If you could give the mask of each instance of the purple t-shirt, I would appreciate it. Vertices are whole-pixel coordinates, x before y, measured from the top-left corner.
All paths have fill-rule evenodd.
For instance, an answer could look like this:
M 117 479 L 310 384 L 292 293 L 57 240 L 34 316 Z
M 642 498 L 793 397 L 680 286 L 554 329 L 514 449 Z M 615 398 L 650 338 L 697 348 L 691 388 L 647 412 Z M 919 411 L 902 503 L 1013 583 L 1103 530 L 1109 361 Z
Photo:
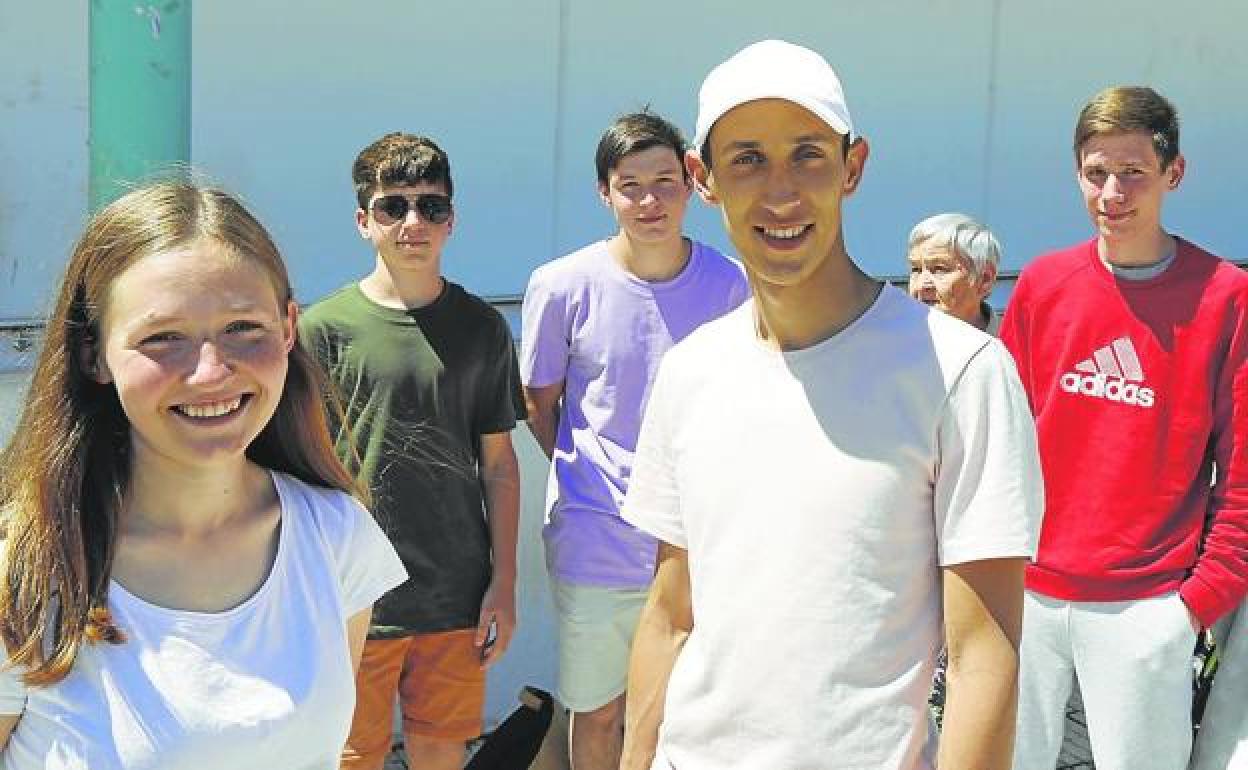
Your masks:
M 549 573 L 573 584 L 639 589 L 650 584 L 655 566 L 656 540 L 621 519 L 618 513 L 626 492 L 643 413 L 662 355 L 700 325 L 738 307 L 750 294 L 741 266 L 710 247 L 694 241 L 688 265 L 673 280 L 657 283 L 643 281 L 619 266 L 602 240 L 537 268 L 532 275 L 524 298 L 520 366 L 524 385 L 537 388 L 564 380 L 564 392 L 547 495 L 547 521 L 543 532 Z

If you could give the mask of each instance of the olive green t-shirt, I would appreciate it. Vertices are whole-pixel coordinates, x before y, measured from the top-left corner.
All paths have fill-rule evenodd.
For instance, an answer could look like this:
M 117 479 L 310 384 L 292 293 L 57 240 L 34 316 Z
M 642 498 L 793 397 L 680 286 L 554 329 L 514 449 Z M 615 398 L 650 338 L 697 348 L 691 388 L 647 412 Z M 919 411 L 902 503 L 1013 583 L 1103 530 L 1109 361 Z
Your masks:
M 448 280 L 438 298 L 423 308 L 404 310 L 384 307 L 367 298 L 353 283 L 308 308 L 300 322 L 301 341 L 322 363 L 343 402 L 346 424 L 334 427 L 339 454 L 373 494 L 372 512 L 394 544 L 410 578 L 375 603 L 370 634 L 373 639 L 475 627 L 482 598 L 491 576 L 490 542 L 477 466 L 482 434 L 510 431 L 525 414 L 513 341 L 506 322 L 494 308 Z

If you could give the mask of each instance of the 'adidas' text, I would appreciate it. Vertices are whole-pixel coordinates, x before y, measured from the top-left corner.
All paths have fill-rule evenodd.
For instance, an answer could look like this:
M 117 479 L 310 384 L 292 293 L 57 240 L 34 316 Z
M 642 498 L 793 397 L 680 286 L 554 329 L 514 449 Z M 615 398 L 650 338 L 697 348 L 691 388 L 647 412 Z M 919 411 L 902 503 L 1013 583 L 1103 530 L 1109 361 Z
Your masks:
M 1102 373 L 1092 374 L 1080 374 L 1076 372 L 1067 372 L 1060 378 L 1060 386 L 1065 392 L 1102 398 L 1110 401 L 1150 408 L 1154 405 L 1154 392 L 1151 388 L 1128 382 L 1124 379 L 1108 376 Z

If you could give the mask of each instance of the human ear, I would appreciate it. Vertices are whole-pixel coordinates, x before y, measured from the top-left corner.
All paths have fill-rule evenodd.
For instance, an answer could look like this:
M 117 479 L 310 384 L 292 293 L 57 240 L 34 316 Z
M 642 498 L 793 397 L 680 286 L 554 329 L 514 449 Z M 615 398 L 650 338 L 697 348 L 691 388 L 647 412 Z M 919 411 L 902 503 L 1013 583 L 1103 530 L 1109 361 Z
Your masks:
M 1168 177 L 1167 182 L 1168 189 L 1173 190 L 1178 187 L 1185 173 L 1185 159 L 1183 155 L 1179 153 L 1171 162 L 1167 170 Z
M 855 192 L 862 178 L 869 153 L 869 146 L 865 138 L 859 137 L 853 141 L 848 150 L 845 158 L 846 174 L 843 186 L 844 195 L 849 195 Z
M 714 184 L 711 178 L 711 173 L 704 163 L 700 155 L 692 149 L 687 151 L 684 159 L 686 168 L 695 190 L 703 201 L 711 205 L 719 205 L 720 201 L 714 189 Z
M 357 208 L 355 214 L 357 229 L 363 239 L 368 240 L 372 239 L 368 228 L 369 212 L 361 208 Z
M 994 287 L 997 276 L 997 267 L 992 264 L 986 264 L 982 272 L 977 287 L 981 300 L 985 299 Z
M 283 320 L 283 340 L 285 351 L 288 355 L 293 349 L 297 340 L 297 322 L 299 311 L 297 303 L 292 300 L 288 300 L 287 303 L 285 317 Z
M 609 194 L 609 188 L 607 184 L 600 181 L 597 185 L 597 189 L 600 201 L 610 209 L 611 204 Z

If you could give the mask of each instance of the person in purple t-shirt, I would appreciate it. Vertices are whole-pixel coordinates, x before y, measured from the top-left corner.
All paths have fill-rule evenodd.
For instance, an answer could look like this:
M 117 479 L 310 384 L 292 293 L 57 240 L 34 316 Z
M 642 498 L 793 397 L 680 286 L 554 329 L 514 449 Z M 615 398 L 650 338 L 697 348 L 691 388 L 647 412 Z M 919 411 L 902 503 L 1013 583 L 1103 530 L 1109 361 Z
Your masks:
M 620 224 L 618 233 L 539 267 L 532 275 L 524 298 L 521 373 L 529 410 L 528 425 L 552 463 L 544 541 L 559 624 L 559 698 L 572 712 L 570 750 L 574 770 L 618 769 L 622 741 L 624 694 L 632 635 L 655 569 L 656 541 L 620 519 L 619 512 L 627 487 L 642 416 L 660 359 L 667 350 L 699 326 L 737 307 L 750 294 L 740 264 L 682 234 L 683 217 L 692 189 L 682 161 L 688 146 L 676 127 L 648 110 L 620 117 L 601 137 L 596 156 L 599 195 Z

